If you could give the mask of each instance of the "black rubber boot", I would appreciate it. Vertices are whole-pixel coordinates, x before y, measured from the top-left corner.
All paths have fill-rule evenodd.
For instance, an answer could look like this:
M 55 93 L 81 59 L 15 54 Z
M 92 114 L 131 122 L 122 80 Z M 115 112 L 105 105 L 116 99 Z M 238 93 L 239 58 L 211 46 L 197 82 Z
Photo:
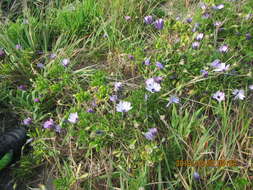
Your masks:
M 10 131 L 5 133 L 1 136 L 0 137 L 0 159 L 7 153 L 11 150 L 13 151 L 13 159 L 11 163 L 11 164 L 15 162 L 20 159 L 20 158 L 22 147 L 25 144 L 27 136 L 26 135 L 26 131 L 24 128 L 20 127 L 19 128 L 15 128 Z

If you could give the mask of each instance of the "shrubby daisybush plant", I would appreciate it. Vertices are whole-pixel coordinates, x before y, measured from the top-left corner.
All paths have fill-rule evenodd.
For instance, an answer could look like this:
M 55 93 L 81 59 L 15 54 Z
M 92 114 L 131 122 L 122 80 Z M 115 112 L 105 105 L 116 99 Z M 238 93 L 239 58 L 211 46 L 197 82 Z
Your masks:
M 169 189 L 172 183 L 174 189 L 199 189 L 203 183 L 207 189 L 217 189 L 216 183 L 219 176 L 223 176 L 222 180 L 226 179 L 225 184 L 237 187 L 235 178 L 243 176 L 250 179 L 246 169 L 241 176 L 236 169 L 213 171 L 202 168 L 201 175 L 196 171 L 192 171 L 193 176 L 189 175 L 189 170 L 175 170 L 171 166 L 176 159 L 188 159 L 196 158 L 206 152 L 212 152 L 214 158 L 219 158 L 222 148 L 226 147 L 226 154 L 239 160 L 237 146 L 250 151 L 250 142 L 247 138 L 251 121 L 251 107 L 247 104 L 253 96 L 252 73 L 252 41 L 250 1 L 210 1 L 200 2 L 198 6 L 194 3 L 189 3 L 186 8 L 176 1 L 171 1 L 171 14 L 165 11 L 166 2 L 146 1 L 132 1 L 122 0 L 120 5 L 113 1 L 109 4 L 99 3 L 89 0 L 72 3 L 66 2 L 55 5 L 44 3 L 50 9 L 42 9 L 47 16 L 39 17 L 40 10 L 36 10 L 28 24 L 19 26 L 23 19 L 29 16 L 21 14 L 24 10 L 15 13 L 21 21 L 9 17 L 12 22 L 2 23 L 0 56 L 1 91 L 3 105 L 20 114 L 24 120 L 20 121 L 29 134 L 39 140 L 34 145 L 33 157 L 21 162 L 21 166 L 27 166 L 31 163 L 44 163 L 48 160 L 60 160 L 54 170 L 57 189 L 63 189 L 97 187 L 97 182 L 102 175 L 95 176 L 93 171 L 101 170 L 105 178 L 103 186 L 123 189 L 127 188 L 138 189 L 148 185 L 153 189 Z M 72 181 L 77 170 L 81 176 L 93 176 Z M 188 183 L 184 184 L 177 178 L 179 171 Z M 28 13 L 34 13 L 33 8 L 41 5 L 27 6 Z M 75 62 L 72 69 L 66 69 L 71 63 L 72 57 Z M 242 162 L 246 163 L 251 159 L 244 155 Z M 164 183 L 159 179 L 167 179 L 171 184 Z M 69 164 L 69 158 L 78 164 Z M 159 126 L 159 128 L 146 128 L 146 126 Z M 105 166 L 110 166 L 110 171 L 104 170 Z M 243 125 L 243 129 L 234 135 Z M 40 120 L 49 116 L 48 120 Z M 68 171 L 67 179 L 64 171 Z M 70 57 L 64 59 L 64 54 Z M 67 163 L 64 167 L 60 163 Z

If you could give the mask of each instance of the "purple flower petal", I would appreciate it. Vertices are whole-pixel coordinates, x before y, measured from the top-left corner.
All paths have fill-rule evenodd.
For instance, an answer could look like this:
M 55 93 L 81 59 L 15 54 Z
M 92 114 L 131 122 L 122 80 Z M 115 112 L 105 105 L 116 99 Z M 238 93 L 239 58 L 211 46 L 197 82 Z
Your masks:
M 18 50 L 21 50 L 22 48 L 23 47 L 19 44 L 18 44 L 14 47 Z
M 64 59 L 63 59 L 61 63 L 64 67 L 68 66 L 68 65 L 70 62 L 70 60 L 66 58 Z
M 134 56 L 132 55 L 128 55 L 128 57 L 130 60 L 134 60 Z
M 227 45 L 223 45 L 219 47 L 219 52 L 224 53 L 228 52 L 229 49 Z
M 112 102 L 116 102 L 118 99 L 117 95 L 113 95 L 111 96 L 110 97 L 110 101 Z
M 43 127 L 46 129 L 53 128 L 55 124 L 54 123 L 53 119 L 50 118 L 50 119 L 45 122 L 44 121 Z
M 164 67 L 164 65 L 162 63 L 158 62 L 156 62 L 156 66 L 160 69 L 163 69 Z
M 209 75 L 208 71 L 204 70 L 199 71 L 201 72 L 204 77 L 208 77 L 208 73 Z
M 4 58 L 6 54 L 4 50 L 0 48 L 0 58 Z
M 193 176 L 195 180 L 199 180 L 200 179 L 200 175 L 196 172 L 194 172 Z
M 28 125 L 32 124 L 32 119 L 29 117 L 23 120 L 23 124 L 28 126 Z
M 144 60 L 143 64 L 148 66 L 152 64 L 151 63 L 150 58 L 148 58 Z
M 68 121 L 73 124 L 77 123 L 78 119 L 78 114 L 76 111 L 75 113 L 71 113 L 69 116 Z
M 18 86 L 18 90 L 19 89 L 24 91 L 28 89 L 27 88 L 25 85 L 22 85 Z
M 190 22 L 191 24 L 193 19 L 192 18 L 188 18 L 187 17 L 186 22 L 190 24 Z
M 198 49 L 200 47 L 200 43 L 196 41 L 197 42 L 193 42 L 192 45 L 193 50 L 194 49 Z
M 38 63 L 37 66 L 37 67 L 41 69 L 45 67 L 46 66 L 42 63 Z
M 158 134 L 157 128 L 152 128 L 148 130 L 149 131 L 144 134 L 144 135 L 147 140 L 154 140 L 155 136 L 156 138 L 157 132 Z
M 41 101 L 40 100 L 39 98 L 35 98 L 34 101 L 35 102 L 37 103 Z
M 155 21 L 155 28 L 158 30 L 162 30 L 164 26 L 164 20 L 163 19 L 159 19 Z
M 144 22 L 147 24 L 152 24 L 153 20 L 153 17 L 151 16 L 147 16 L 144 18 Z
M 132 18 L 129 16 L 125 16 L 125 20 L 128 21 Z
M 89 113 L 95 113 L 95 112 L 92 108 L 88 108 L 87 111 Z
M 55 132 L 60 133 L 61 133 L 62 129 L 60 125 L 56 125 L 54 129 L 55 129 Z

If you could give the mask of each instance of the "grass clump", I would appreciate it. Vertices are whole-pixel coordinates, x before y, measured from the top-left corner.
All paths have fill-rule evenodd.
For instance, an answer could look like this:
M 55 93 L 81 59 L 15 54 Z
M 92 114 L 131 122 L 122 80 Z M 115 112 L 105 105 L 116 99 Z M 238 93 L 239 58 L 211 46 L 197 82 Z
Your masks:
M 100 189 L 151 189 L 163 190 L 196 189 L 248 189 L 252 187 L 252 108 L 251 103 L 253 86 L 252 73 L 252 9 L 252 1 L 179 1 L 142 1 L 136 0 L 66 1 L 26 1 L 18 6 L 17 2 L 4 2 L 2 7 L 4 15 L 0 31 L 1 63 L 0 67 L 1 85 L 1 101 L 9 112 L 19 115 L 21 125 L 27 117 L 33 121 L 26 126 L 29 136 L 33 138 L 32 151 L 24 155 L 20 161 L 20 166 L 15 172 L 17 180 L 23 179 L 27 181 L 42 168 L 48 171 L 45 179 L 39 182 L 35 180 L 25 184 L 27 187 L 39 187 L 38 184 L 49 186 L 47 178 L 53 178 L 54 187 L 59 190 Z M 224 165 L 224 160 L 227 164 L 232 162 L 236 165 Z

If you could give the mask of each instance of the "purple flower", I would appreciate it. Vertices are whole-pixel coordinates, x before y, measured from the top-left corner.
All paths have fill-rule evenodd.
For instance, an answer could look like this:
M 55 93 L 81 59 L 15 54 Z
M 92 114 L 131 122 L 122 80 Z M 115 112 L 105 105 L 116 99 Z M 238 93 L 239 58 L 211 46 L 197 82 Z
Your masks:
M 252 37 L 250 33 L 248 33 L 245 35 L 246 39 L 246 40 L 250 40 Z
M 174 95 L 170 96 L 168 104 L 165 106 L 168 107 L 172 104 L 175 103 L 175 104 L 179 104 L 180 102 L 180 100 L 177 96 Z
M 237 99 L 243 100 L 245 97 L 245 95 L 244 90 L 240 89 L 242 90 L 235 89 L 232 93 L 235 97 L 234 96 L 235 101 Z
M 186 22 L 190 24 L 190 22 L 191 24 L 193 19 L 192 18 L 188 18 L 187 17 Z
M 56 125 L 54 129 L 55 129 L 55 132 L 60 133 L 61 133 L 61 132 L 62 129 L 60 125 Z
M 219 59 L 214 60 L 211 64 L 211 66 L 216 68 L 221 62 Z
M 41 69 L 45 67 L 46 66 L 42 63 L 38 63 L 37 66 L 37 67 Z
M 229 49 L 227 45 L 223 45 L 219 47 L 219 52 L 224 53 L 228 52 L 228 48 Z
M 55 53 L 51 53 L 53 54 L 50 54 L 50 59 L 52 59 L 56 58 L 57 55 Z
M 163 19 L 159 19 L 155 21 L 155 28 L 159 30 L 162 30 L 164 26 L 164 20 Z
M 152 24 L 153 20 L 153 17 L 151 16 L 148 16 L 144 17 L 144 22 L 147 24 Z
M 158 92 L 162 89 L 161 88 L 160 84 L 155 81 L 154 78 L 150 78 L 146 80 L 146 89 L 151 92 L 154 93 L 154 92 Z
M 119 112 L 125 113 L 126 112 L 130 111 L 132 108 L 131 103 L 126 101 L 120 101 L 116 106 L 116 111 Z
M 208 73 L 209 75 L 208 71 L 204 70 L 199 71 L 201 72 L 204 77 L 208 77 Z
M 150 58 L 148 58 L 144 60 L 143 64 L 147 65 L 148 67 L 151 63 Z
M 223 72 L 228 71 L 228 70 L 230 66 L 229 64 L 227 65 L 224 63 L 219 63 L 218 65 L 217 63 L 217 67 L 216 65 L 214 71 L 219 72 Z
M 78 119 L 78 114 L 76 111 L 75 113 L 71 113 L 69 116 L 68 121 L 73 124 L 77 123 Z
M 249 85 L 249 89 L 252 90 L 253 90 L 253 85 Z
M 220 91 L 218 91 L 214 94 L 213 95 L 212 97 L 218 101 L 220 104 L 220 102 L 225 100 L 225 93 Z
M 19 44 L 18 44 L 14 47 L 18 50 L 21 50 L 22 48 L 23 47 Z
M 214 24 L 215 27 L 220 27 L 222 24 L 222 22 L 220 21 L 216 21 Z
M 53 119 L 50 118 L 50 119 L 45 122 L 44 122 L 43 126 L 45 129 L 52 128 L 53 128 L 55 124 L 53 120 Z
M 210 18 L 210 14 L 206 12 L 206 14 L 205 12 L 202 16 L 202 18 L 206 19 Z
M 157 128 L 152 128 L 148 130 L 149 131 L 144 134 L 144 135 L 147 140 L 154 140 L 155 136 L 156 138 L 157 132 L 158 134 Z
M 196 41 L 197 42 L 193 42 L 192 45 L 193 50 L 194 49 L 198 49 L 200 47 L 200 43 Z
M 194 172 L 193 176 L 195 180 L 199 180 L 200 178 L 200 177 L 199 173 L 195 172 Z
M 116 102 L 118 99 L 117 95 L 111 95 L 113 96 L 109 96 L 111 97 L 109 98 L 111 102 Z
M 23 124 L 28 126 L 28 125 L 32 124 L 32 119 L 29 117 L 23 120 Z
M 220 10 L 224 8 L 224 4 L 220 4 L 216 6 L 211 7 L 215 10 Z
M 134 56 L 132 55 L 128 55 L 128 57 L 130 60 L 134 60 Z
M 198 41 L 202 40 L 204 36 L 204 34 L 203 33 L 199 33 L 196 37 L 195 39 Z
M 125 16 L 125 20 L 128 21 L 132 18 L 129 16 Z
M 19 88 L 18 89 L 25 91 L 27 88 L 25 85 L 21 85 L 17 87 Z
M 41 101 L 40 100 L 39 98 L 35 98 L 34 101 L 35 102 L 37 103 Z
M 218 72 L 223 72 L 228 71 L 228 70 L 230 66 L 231 65 L 226 65 L 225 63 L 221 63 L 219 64 L 214 68 L 217 68 L 213 70 L 215 71 Z
M 156 62 L 156 66 L 160 69 L 163 69 L 164 67 L 164 65 L 162 63 L 158 62 Z
M 120 91 L 118 90 L 122 89 L 123 84 L 120 82 L 115 82 L 114 87 L 114 91 Z
M 87 111 L 89 113 L 95 113 L 95 112 L 92 108 L 88 108 Z
M 70 62 L 70 60 L 66 58 L 64 59 L 63 59 L 61 63 L 64 67 L 68 66 L 68 65 Z
M 93 100 L 91 104 L 92 107 L 97 107 L 97 105 L 96 100 Z
M 4 50 L 0 48 L 0 58 L 4 58 L 6 54 Z

